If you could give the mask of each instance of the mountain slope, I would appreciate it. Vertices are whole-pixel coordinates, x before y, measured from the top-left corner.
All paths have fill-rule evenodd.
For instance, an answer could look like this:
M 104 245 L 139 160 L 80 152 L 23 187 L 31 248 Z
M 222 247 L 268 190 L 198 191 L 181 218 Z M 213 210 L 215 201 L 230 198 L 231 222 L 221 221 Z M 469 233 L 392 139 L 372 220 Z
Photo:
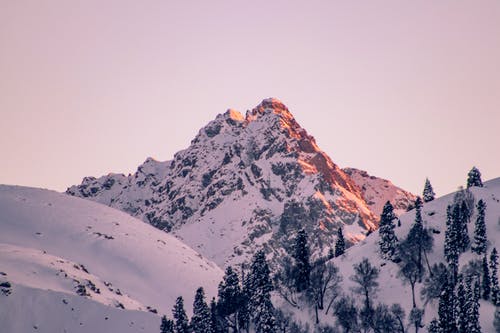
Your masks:
M 108 332 L 107 327 L 121 328 L 129 332 L 152 331 L 145 328 L 159 327 L 159 317 L 149 312 L 155 309 L 161 314 L 169 314 L 177 296 L 182 295 L 186 303 L 186 309 L 190 311 L 196 288 L 203 285 L 209 297 L 216 295 L 216 289 L 223 273 L 217 266 L 175 238 L 117 210 L 99 204 L 47 190 L 1 185 L 0 190 L 0 272 L 0 283 L 7 282 L 11 285 L 10 291 L 0 294 L 0 307 L 10 309 L 0 312 L 2 326 L 13 328 L 7 332 L 26 332 L 26 327 L 38 326 L 37 332 L 78 331 Z M 30 318 L 29 324 L 19 322 L 23 318 Z M 57 316 L 59 310 L 69 315 Z M 108 320 L 103 319 L 108 312 Z M 103 322 L 99 326 L 95 321 Z
M 363 239 L 367 231 L 377 228 L 378 216 L 367 202 L 362 190 L 351 177 L 336 165 L 317 145 L 314 139 L 296 121 L 284 104 L 275 99 L 267 99 L 245 115 L 230 109 L 205 126 L 192 141 L 190 147 L 177 153 L 172 161 L 163 162 L 147 159 L 134 175 L 127 176 L 112 174 L 100 178 L 86 177 L 80 185 L 69 187 L 67 194 L 87 198 L 117 208 L 167 231 L 172 231 L 189 245 L 221 266 L 244 262 L 259 247 L 264 247 L 271 253 L 280 252 L 298 226 L 305 227 L 315 241 L 314 246 L 315 253 L 326 253 L 334 241 L 337 228 L 343 225 L 347 237 L 353 242 Z M 213 242 L 214 237 L 221 241 Z
M 381 259 L 378 242 L 380 238 L 377 231 L 355 246 L 350 248 L 343 256 L 333 259 L 343 277 L 342 288 L 348 294 L 355 283 L 349 278 L 354 274 L 353 264 L 361 262 L 363 258 L 368 258 L 373 265 L 380 269 L 379 288 L 375 303 L 381 302 L 390 305 L 394 303 L 400 303 L 408 314 L 412 307 L 412 299 L 410 286 L 403 284 L 398 275 L 398 266 L 393 262 Z M 430 202 L 424 204 L 422 211 L 424 227 L 433 229 L 434 243 L 433 251 L 427 255 L 431 265 L 441 262 L 445 264 L 444 254 L 444 240 L 446 228 L 446 207 L 453 202 L 455 192 Z M 477 203 L 481 198 L 486 204 L 486 219 L 489 254 L 494 247 L 500 250 L 500 177 L 484 183 L 484 188 L 474 187 L 470 189 Z M 480 321 L 483 332 L 495 332 L 492 324 L 495 308 L 491 303 L 481 300 L 480 307 Z M 422 283 L 417 283 L 415 291 L 417 306 L 425 309 L 424 323 L 428 324 L 437 315 L 438 300 L 425 304 L 420 297 Z M 415 219 L 415 209 L 401 216 L 401 226 L 395 229 L 398 239 L 405 239 Z M 460 255 L 460 272 L 463 272 L 470 263 L 483 258 L 468 251 Z M 468 228 L 470 238 L 473 239 L 474 222 L 477 214 L 476 208 Z M 333 323 L 333 318 L 323 316 L 323 321 Z

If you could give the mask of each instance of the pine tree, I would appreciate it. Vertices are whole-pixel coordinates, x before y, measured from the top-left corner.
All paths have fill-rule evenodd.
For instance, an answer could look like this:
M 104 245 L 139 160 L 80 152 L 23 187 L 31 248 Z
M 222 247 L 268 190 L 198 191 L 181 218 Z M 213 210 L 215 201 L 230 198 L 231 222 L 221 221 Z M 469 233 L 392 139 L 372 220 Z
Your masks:
M 387 201 L 383 208 L 380 221 L 379 230 L 380 239 L 379 240 L 379 245 L 382 256 L 382 258 L 389 260 L 393 260 L 395 256 L 397 245 L 397 238 L 394 231 L 395 227 L 394 220 L 396 217 L 393 211 L 393 207 L 389 201 Z
M 220 333 L 223 331 L 222 330 L 219 324 L 219 317 L 217 311 L 217 306 L 215 298 L 212 298 L 210 305 L 210 309 L 211 323 L 209 333 Z
M 457 315 L 458 323 L 457 327 L 458 329 L 458 333 L 468 333 L 469 324 L 468 323 L 468 306 L 469 304 L 466 298 L 466 289 L 464 285 L 463 281 L 460 281 L 457 288 L 456 298 L 457 304 Z
M 456 333 L 457 331 L 456 323 L 455 318 L 455 302 L 454 297 L 453 286 L 451 283 L 447 282 L 440 297 L 439 302 L 438 310 L 439 322 L 439 326 L 442 333 Z
M 160 333 L 174 333 L 174 324 L 172 320 L 167 319 L 167 318 L 165 315 L 161 317 Z
M 495 247 L 493 249 L 490 256 L 490 266 L 491 288 L 491 299 L 493 304 L 498 306 L 500 302 L 500 292 L 498 280 L 498 253 Z
M 428 178 L 426 178 L 426 179 L 423 192 L 423 201 L 426 203 L 434 200 L 435 198 L 435 194 L 433 190 L 433 188 Z
M 490 297 L 491 291 L 491 279 L 489 271 L 488 261 L 486 255 L 486 253 L 483 258 L 482 265 L 482 298 L 487 301 Z
M 205 300 L 205 295 L 204 291 L 202 287 L 197 289 L 193 305 L 193 315 L 191 319 L 191 328 L 193 333 L 206 333 L 210 331 L 211 323 L 211 317 L 210 310 Z
M 477 210 L 478 212 L 475 224 L 474 235 L 474 244 L 472 248 L 472 251 L 480 255 L 486 253 L 487 247 L 487 239 L 485 219 L 485 213 L 486 205 L 483 200 L 479 200 L 477 204 Z
M 308 238 L 307 234 L 304 229 L 303 229 L 298 232 L 295 242 L 293 257 L 295 260 L 295 285 L 297 292 L 301 292 L 307 290 L 309 286 L 310 280 L 311 267 L 310 260 L 310 255 L 308 243 Z
M 255 327 L 256 333 L 276 333 L 276 321 L 274 315 L 274 307 L 271 301 L 270 294 L 273 288 L 270 276 L 270 271 L 264 253 L 261 249 L 255 255 L 252 261 L 250 272 L 245 282 L 246 284 L 246 289 L 249 291 L 248 308 L 251 314 Z
M 218 313 L 224 320 L 226 325 L 231 327 L 235 330 L 237 330 L 238 322 L 238 311 L 240 307 L 242 299 L 241 289 L 238 275 L 232 268 L 230 265 L 226 269 L 223 279 L 220 283 L 218 289 L 218 301 L 217 305 Z
M 467 294 L 468 305 L 467 308 L 467 320 L 468 326 L 466 332 L 469 333 L 481 333 L 481 328 L 479 322 L 479 299 L 480 291 L 479 282 L 476 280 L 474 283 L 470 282 L 468 286 L 466 294 Z
M 189 333 L 189 322 L 184 307 L 184 302 L 182 296 L 179 296 L 176 300 L 176 302 L 172 311 L 174 320 L 174 332 L 177 333 Z
M 427 332 L 430 333 L 440 333 L 442 332 L 440 327 L 439 324 L 438 320 L 435 317 L 429 324 L 428 329 L 427 327 Z
M 345 253 L 345 239 L 344 239 L 342 227 L 339 227 L 337 231 L 337 239 L 335 245 L 335 257 L 341 256 L 341 255 Z
M 475 186 L 479 187 L 483 187 L 483 184 L 481 178 L 481 174 L 479 170 L 474 166 L 469 172 L 468 175 L 467 184 L 467 188 L 469 188 Z

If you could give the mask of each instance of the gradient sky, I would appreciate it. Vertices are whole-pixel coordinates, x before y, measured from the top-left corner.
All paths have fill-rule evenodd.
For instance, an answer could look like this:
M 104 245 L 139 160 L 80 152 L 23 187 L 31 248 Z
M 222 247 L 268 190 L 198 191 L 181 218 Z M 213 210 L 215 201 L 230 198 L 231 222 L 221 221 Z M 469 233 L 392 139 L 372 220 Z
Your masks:
M 400 1 L 136 1 L 0 0 L 0 182 L 62 190 L 89 175 L 98 176 L 112 172 L 131 173 L 149 156 L 162 160 L 170 160 L 175 152 L 186 147 L 201 127 L 230 107 L 244 112 L 271 95 L 280 99 L 338 165 L 356 167 L 385 178 L 406 189 L 420 193 L 427 176 L 440 196 L 465 183 L 467 172 L 474 164 L 483 172 L 483 180 L 500 176 L 500 1 Z

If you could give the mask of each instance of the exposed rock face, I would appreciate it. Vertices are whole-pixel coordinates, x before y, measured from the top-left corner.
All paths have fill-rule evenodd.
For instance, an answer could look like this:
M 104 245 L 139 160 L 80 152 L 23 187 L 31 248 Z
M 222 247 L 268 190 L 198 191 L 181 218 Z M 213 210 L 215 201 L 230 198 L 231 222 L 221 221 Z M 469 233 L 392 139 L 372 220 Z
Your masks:
M 187 149 L 176 153 L 172 161 L 160 162 L 148 158 L 132 176 L 112 174 L 100 178 L 86 177 L 80 185 L 70 187 L 66 193 L 87 198 L 120 209 L 166 231 L 171 231 L 201 253 L 222 266 L 244 262 L 257 248 L 264 247 L 271 253 L 281 253 L 299 228 L 305 228 L 309 234 L 315 254 L 326 253 L 333 244 L 337 227 L 344 226 L 346 236 L 353 242 L 363 239 L 367 231 L 376 229 L 378 221 L 379 203 L 386 188 L 367 191 L 359 181 L 349 175 L 355 173 L 350 169 L 346 172 L 338 167 L 317 145 L 314 139 L 296 121 L 285 105 L 276 99 L 267 99 L 244 116 L 233 109 L 219 115 L 199 132 Z M 396 201 L 403 203 L 407 198 L 407 192 L 390 191 Z

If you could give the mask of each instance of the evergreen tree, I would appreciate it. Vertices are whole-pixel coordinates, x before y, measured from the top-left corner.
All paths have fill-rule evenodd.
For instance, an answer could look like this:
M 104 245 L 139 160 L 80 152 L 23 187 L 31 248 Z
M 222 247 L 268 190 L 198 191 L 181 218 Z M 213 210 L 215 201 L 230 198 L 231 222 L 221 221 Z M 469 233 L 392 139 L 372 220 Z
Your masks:
M 221 333 L 224 331 L 221 327 L 217 310 L 217 305 L 215 299 L 216 298 L 212 298 L 210 305 L 210 312 L 211 318 L 210 333 Z
M 474 166 L 469 172 L 468 175 L 467 184 L 467 188 L 469 188 L 475 186 L 479 187 L 483 187 L 483 184 L 481 178 L 481 174 L 479 170 Z
M 479 282 L 476 280 L 474 283 L 470 282 L 467 289 L 467 298 L 468 302 L 467 311 L 467 320 L 468 326 L 466 332 L 469 333 L 481 333 L 481 328 L 479 322 L 479 299 L 480 291 Z
M 205 300 L 205 295 L 204 291 L 202 287 L 197 289 L 193 305 L 193 315 L 191 319 L 191 328 L 193 333 L 205 333 L 210 332 L 211 326 L 211 315 L 210 310 Z
M 238 311 L 240 307 L 242 298 L 240 284 L 238 275 L 232 268 L 230 265 L 226 269 L 223 279 L 220 283 L 218 289 L 218 301 L 217 305 L 218 313 L 224 321 L 225 326 L 228 326 L 237 332 L 238 326 Z
M 490 297 L 491 291 L 491 279 L 489 271 L 488 261 L 486 255 L 486 253 L 483 258 L 482 265 L 482 298 L 487 301 Z
M 440 333 L 442 332 L 440 327 L 439 324 L 438 320 L 435 317 L 429 324 L 428 329 L 427 327 L 427 332 L 430 333 Z
M 393 207 L 389 201 L 387 201 L 383 208 L 383 213 L 382 211 L 379 227 L 379 233 L 380 237 L 379 241 L 379 245 L 382 256 L 383 259 L 393 260 L 396 252 L 397 244 L 397 238 L 394 231 L 395 227 L 394 221 L 396 217 L 393 211 Z
M 179 296 L 176 300 L 176 302 L 172 311 L 174 320 L 174 332 L 177 333 L 189 333 L 189 322 L 184 307 L 184 302 L 182 296 Z
M 423 201 L 427 203 L 428 202 L 433 201 L 435 198 L 435 194 L 433 190 L 433 188 L 428 178 L 426 178 L 426 179 L 423 192 Z
M 342 227 L 339 227 L 337 233 L 337 239 L 335 245 L 335 257 L 341 256 L 341 255 L 345 253 L 345 239 L 344 239 Z
M 309 286 L 310 280 L 311 267 L 310 260 L 310 255 L 308 243 L 308 238 L 307 234 L 304 229 L 303 229 L 298 232 L 295 242 L 293 257 L 295 260 L 295 267 L 294 271 L 295 275 L 295 285 L 297 292 L 301 292 L 307 290 Z
M 499 305 L 500 297 L 500 293 L 498 279 L 498 253 L 495 247 L 493 249 L 490 256 L 490 266 L 491 288 L 491 299 L 493 304 L 498 306 Z
M 456 333 L 457 329 L 455 319 L 455 304 L 453 286 L 451 283 L 447 282 L 440 297 L 439 302 L 438 312 L 439 320 L 439 326 L 442 333 Z
M 483 200 L 479 200 L 477 204 L 477 210 L 478 212 L 475 224 L 474 235 L 474 244 L 472 248 L 472 251 L 478 254 L 485 254 L 487 249 L 487 239 L 485 219 L 485 213 L 486 205 Z
M 457 306 L 457 314 L 458 324 L 457 322 L 458 333 L 468 333 L 469 324 L 468 323 L 468 307 L 469 303 L 466 297 L 466 289 L 462 280 L 458 284 L 456 296 Z
M 256 333 L 276 333 L 276 321 L 274 315 L 274 307 L 271 301 L 270 294 L 273 288 L 270 276 L 270 271 L 264 253 L 261 249 L 255 255 L 252 261 L 250 272 L 245 282 L 247 290 L 249 291 L 248 308 L 251 314 L 255 328 Z
M 161 317 L 160 333 L 174 333 L 174 324 L 172 320 L 167 319 L 167 318 L 165 315 Z
M 452 274 L 453 281 L 456 281 L 458 272 L 458 261 L 460 253 L 458 242 L 459 244 L 458 237 L 459 237 L 454 218 L 453 217 L 453 212 L 457 210 L 452 207 L 457 207 L 449 205 L 447 208 L 447 218 L 446 222 L 447 228 L 445 234 L 444 255 Z

